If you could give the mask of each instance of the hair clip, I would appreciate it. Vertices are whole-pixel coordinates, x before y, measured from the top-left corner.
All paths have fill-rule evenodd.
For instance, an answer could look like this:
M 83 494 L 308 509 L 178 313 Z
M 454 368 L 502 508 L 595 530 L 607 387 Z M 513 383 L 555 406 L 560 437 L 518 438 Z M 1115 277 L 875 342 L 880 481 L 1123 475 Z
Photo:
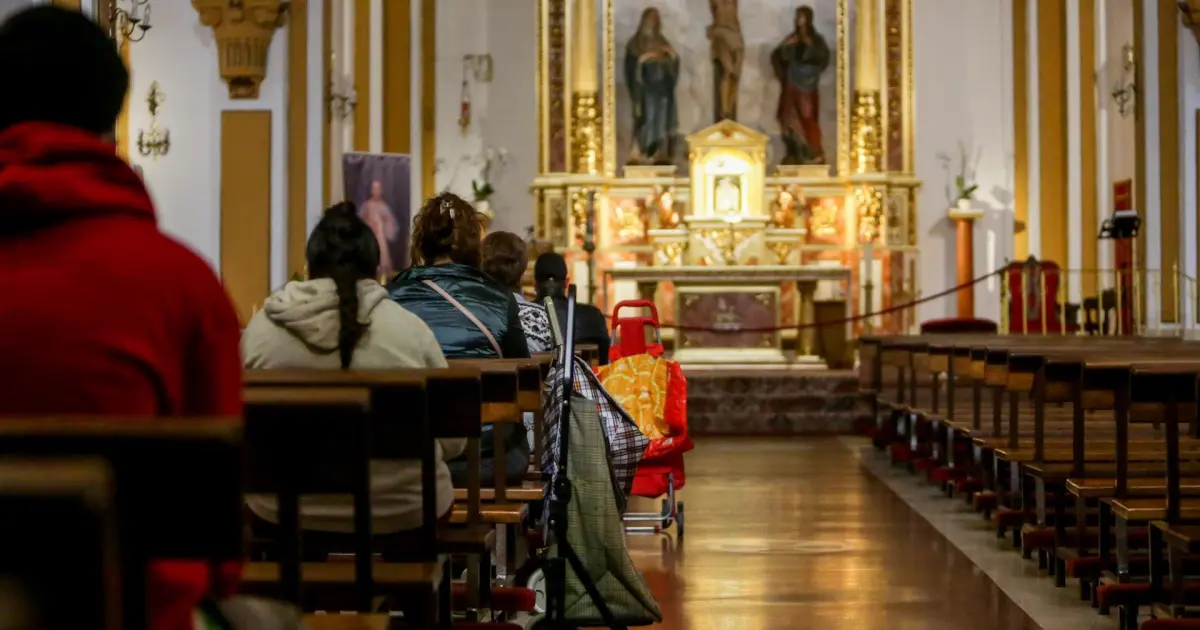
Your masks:
M 440 205 L 440 210 L 445 212 L 449 215 L 451 219 L 455 219 L 455 209 L 452 202 L 448 199 L 443 199 Z

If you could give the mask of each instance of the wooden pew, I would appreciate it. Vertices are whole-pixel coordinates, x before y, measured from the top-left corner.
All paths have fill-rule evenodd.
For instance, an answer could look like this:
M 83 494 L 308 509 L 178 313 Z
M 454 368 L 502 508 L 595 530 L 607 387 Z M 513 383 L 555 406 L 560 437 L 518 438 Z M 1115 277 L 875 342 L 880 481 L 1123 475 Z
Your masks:
M 242 560 L 242 469 L 241 422 L 235 419 L 185 419 L 102 417 L 60 418 L 6 418 L 0 421 L 0 457 L 18 456 L 27 459 L 54 459 L 66 457 L 93 457 L 105 460 L 111 469 L 115 492 L 114 507 L 119 517 L 117 534 L 120 552 L 122 608 L 125 627 L 146 627 L 147 564 L 158 558 L 211 562 Z
M 1136 486 L 1139 492 L 1154 492 L 1155 484 L 1139 481 L 1136 475 L 1161 470 L 1164 447 L 1147 443 L 1146 438 L 1155 435 L 1145 429 L 1135 429 L 1131 422 L 1159 422 L 1165 417 L 1175 419 L 1164 424 L 1173 430 L 1180 423 L 1178 414 L 1169 415 L 1132 403 L 1123 423 L 1115 421 L 1119 413 L 1106 423 L 1086 416 L 1087 409 L 1114 411 L 1113 394 L 1104 402 L 1103 387 L 1083 387 L 1081 370 L 1070 376 L 1072 360 L 1058 361 L 1050 357 L 1072 346 L 1072 341 L 1021 340 L 1012 343 L 1007 351 L 972 351 L 973 359 L 984 359 L 981 370 L 973 370 L 974 380 L 1009 396 L 1009 412 L 1000 450 L 1020 470 L 1033 471 L 1045 481 L 1077 468 L 1079 472 L 1108 474 L 1110 480 L 1071 477 L 1073 482 L 1092 496 L 1109 488 Z M 1091 350 L 1137 356 L 1157 360 L 1182 345 L 1176 340 L 1134 340 Z M 1029 382 L 1014 386 L 998 359 L 1006 353 L 1024 362 L 1033 357 L 1032 368 L 1007 363 L 1011 371 Z M 935 348 L 929 352 L 934 371 L 949 372 L 955 353 Z M 909 340 L 894 344 L 909 348 L 909 374 L 900 374 L 897 379 L 911 384 L 921 360 L 912 358 L 914 348 L 919 352 L 919 344 Z M 907 398 L 918 406 L 929 406 L 929 396 L 922 400 L 910 388 L 900 387 L 894 399 Z M 917 422 L 922 416 L 936 427 L 940 419 L 927 409 L 911 414 L 910 422 Z M 1073 408 L 1063 412 L 1049 412 L 1047 402 L 1070 403 Z M 894 365 L 907 363 L 893 350 L 891 358 Z M 955 388 L 953 380 L 949 386 L 949 401 L 962 401 L 952 393 Z M 979 430 L 979 414 L 976 410 L 972 429 Z M 1195 356 L 1194 347 L 1184 349 L 1185 356 Z M 1003 420 L 998 412 L 993 417 L 998 425 Z M 886 340 L 874 345 L 886 349 Z M 931 401 L 936 405 L 938 400 L 936 390 Z M 957 431 L 968 433 L 948 422 Z
M 310 567 L 324 588 L 332 588 L 354 582 L 365 583 L 369 566 L 362 558 L 369 558 L 372 550 L 402 561 L 375 565 L 375 582 L 383 582 L 389 593 L 410 600 L 414 593 L 420 602 L 430 605 L 429 589 L 441 583 L 441 617 L 449 615 L 448 574 L 443 572 L 445 555 L 459 554 L 486 559 L 494 539 L 481 521 L 479 503 L 479 445 L 481 397 L 479 370 L 464 368 L 433 370 L 342 371 L 255 371 L 245 373 L 248 414 L 260 405 L 266 412 L 292 409 L 305 414 L 317 414 L 322 422 L 342 423 L 338 416 L 348 414 L 368 423 L 369 454 L 349 449 L 322 453 L 332 464 L 340 458 L 358 470 L 358 460 L 420 459 L 425 499 L 422 528 L 359 541 L 355 556 L 360 560 L 356 577 L 332 563 Z M 470 478 L 467 504 L 463 509 L 466 527 L 444 527 L 437 525 L 433 440 L 441 438 L 467 438 Z M 490 571 L 476 568 L 468 573 L 468 597 L 471 607 L 478 607 L 486 593 L 478 577 Z M 263 567 L 262 583 L 272 584 L 277 571 Z M 368 604 L 365 587 L 360 587 L 359 605 Z M 369 509 L 364 495 L 358 502 Z M 313 443 L 312 449 L 327 448 Z
M 122 630 L 121 575 L 116 535 L 118 528 L 111 471 L 105 461 L 97 459 L 27 460 L 0 458 L 0 512 L 6 516 L 0 521 L 0 587 L 0 615 L 9 627 L 30 628 L 95 628 L 99 630 Z

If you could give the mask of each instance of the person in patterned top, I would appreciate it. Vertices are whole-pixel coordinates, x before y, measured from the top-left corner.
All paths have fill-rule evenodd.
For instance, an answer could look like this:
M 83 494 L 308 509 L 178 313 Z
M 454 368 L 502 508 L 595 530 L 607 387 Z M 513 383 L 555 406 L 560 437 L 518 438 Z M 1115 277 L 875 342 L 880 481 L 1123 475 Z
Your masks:
M 548 317 L 545 309 L 541 305 L 527 300 L 521 293 L 520 283 L 528 264 L 527 247 L 524 241 L 517 235 L 509 232 L 495 232 L 487 235 L 482 244 L 482 270 L 515 295 L 518 305 L 520 323 L 524 333 L 530 353 L 548 352 L 553 348 Z

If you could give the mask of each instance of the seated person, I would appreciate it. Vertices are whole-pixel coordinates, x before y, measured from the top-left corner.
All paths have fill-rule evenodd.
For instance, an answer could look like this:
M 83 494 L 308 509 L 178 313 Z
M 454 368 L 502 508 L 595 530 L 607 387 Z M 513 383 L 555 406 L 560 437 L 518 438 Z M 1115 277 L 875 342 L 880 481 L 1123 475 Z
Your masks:
M 447 365 L 432 331 L 419 318 L 388 299 L 387 290 L 375 279 L 380 257 L 378 242 L 370 227 L 358 216 L 353 203 L 342 203 L 330 208 L 311 234 L 305 251 L 311 280 L 290 282 L 267 299 L 262 308 L 251 320 L 242 337 L 243 362 L 248 369 L 330 369 L 442 368 Z M 420 527 L 422 504 L 420 462 L 371 462 L 372 532 L 378 536 Z M 305 538 L 306 555 L 320 557 L 342 546 L 353 545 L 353 513 L 351 497 L 305 497 L 301 504 L 301 525 L 304 529 L 339 534 Z M 453 502 L 453 488 L 445 460 L 462 454 L 466 440 L 440 440 L 437 470 L 437 510 L 448 520 Z M 246 503 L 257 518 L 256 528 L 263 536 L 272 537 L 278 517 L 275 497 L 249 496 Z
M 533 353 L 544 353 L 552 350 L 552 341 L 548 318 L 545 308 L 541 305 L 527 300 L 522 293 L 520 283 L 528 263 L 526 243 L 518 236 L 510 232 L 496 232 L 486 235 L 482 245 L 482 270 L 507 289 L 512 292 L 517 301 L 521 326 L 523 330 L 529 351 Z
M 535 263 L 535 277 L 538 303 L 542 303 L 546 297 L 552 297 L 559 325 L 565 327 L 567 319 L 567 268 L 564 258 L 557 253 L 549 252 L 539 256 Z M 597 344 L 599 351 L 599 361 L 602 366 L 609 363 L 610 334 L 603 311 L 593 305 L 577 303 L 575 312 L 574 333 L 574 342 L 577 347 L 581 344 Z
M 554 349 L 548 316 L 544 307 L 525 298 L 521 290 L 521 279 L 528 266 L 527 246 L 519 236 L 510 232 L 498 232 L 489 234 L 484 238 L 482 250 L 482 270 L 511 291 L 517 299 L 521 324 L 530 353 L 549 352 Z M 531 450 L 534 448 L 534 429 L 535 413 L 525 411 L 523 419 Z
M 431 328 L 446 358 L 528 358 L 530 354 L 520 322 L 518 302 L 512 293 L 480 270 L 482 217 L 468 202 L 450 193 L 443 193 L 428 200 L 414 219 L 411 250 L 413 266 L 397 275 L 388 285 L 391 298 L 422 319 Z M 529 462 L 527 441 L 521 431 L 510 431 L 501 465 L 493 464 L 493 442 L 491 426 L 484 426 L 481 440 L 482 462 L 482 483 L 493 484 L 492 470 L 495 466 L 506 471 L 506 483 L 516 484 L 523 481 Z M 466 460 L 461 458 L 450 463 L 451 474 L 457 486 L 466 485 Z
M 0 99 L 0 295 L 0 371 L 4 376 L 0 415 L 46 416 L 78 414 L 129 418 L 161 416 L 240 417 L 242 408 L 237 315 L 209 263 L 158 229 L 155 207 L 141 179 L 118 154 L 110 136 L 128 91 L 129 74 L 115 46 L 102 28 L 82 13 L 38 3 L 0 22 L 0 70 L 9 96 Z M 206 560 L 153 560 L 147 570 L 148 629 L 155 630 L 191 629 L 194 609 L 209 594 L 233 587 L 239 568 L 237 563 L 225 564 L 215 573 Z

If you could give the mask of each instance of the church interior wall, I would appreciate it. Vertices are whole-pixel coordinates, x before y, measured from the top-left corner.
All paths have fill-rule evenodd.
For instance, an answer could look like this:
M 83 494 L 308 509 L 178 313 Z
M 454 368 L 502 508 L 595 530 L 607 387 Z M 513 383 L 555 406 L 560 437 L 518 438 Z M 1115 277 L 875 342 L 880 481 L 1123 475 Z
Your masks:
M 131 90 L 129 128 L 131 137 L 130 162 L 140 168 L 155 204 L 161 229 L 190 246 L 219 272 L 231 272 L 221 268 L 222 247 L 245 247 L 234 238 L 222 243 L 222 112 L 248 110 L 270 113 L 269 181 L 268 243 L 263 243 L 261 252 L 224 251 L 232 259 L 242 260 L 242 256 L 269 257 L 265 267 L 269 270 L 268 287 L 280 286 L 287 279 L 285 174 L 287 150 L 286 122 L 287 27 L 276 32 L 268 53 L 268 69 L 257 99 L 230 100 L 226 86 L 219 76 L 216 46 L 212 30 L 200 24 L 191 3 L 156 3 L 153 15 L 154 25 L 143 40 L 130 45 Z M 155 81 L 167 97 L 158 116 L 158 124 L 170 131 L 171 144 L 169 154 L 157 158 L 141 156 L 136 147 L 137 132 L 150 127 L 151 118 L 144 99 Z M 254 306 L 239 303 L 243 311 Z
M 506 161 L 495 178 L 496 192 L 491 203 L 495 214 L 495 229 L 513 232 L 524 237 L 528 227 L 534 223 L 533 199 L 529 185 L 538 174 L 537 63 L 536 55 L 537 33 L 537 0 L 489 0 L 487 11 L 488 52 L 493 56 L 493 89 L 481 122 L 484 146 L 506 149 Z
M 916 110 L 915 139 L 916 177 L 924 182 L 918 195 L 920 248 L 919 283 L 926 295 L 955 286 L 955 231 L 946 213 L 953 201 L 953 180 L 957 165 L 948 174 L 938 154 L 949 156 L 956 164 L 961 145 L 978 154 L 976 206 L 986 213 L 975 225 L 975 267 L 977 275 L 996 269 L 1011 257 L 1014 190 L 1014 153 L 1012 125 L 1012 81 L 1011 0 L 922 0 L 913 3 L 914 33 L 937 33 L 937 37 L 916 35 L 913 43 Z M 976 286 L 975 305 L 977 317 L 998 319 L 1000 300 L 997 283 L 981 283 Z M 955 316 L 955 303 L 951 298 L 928 302 L 919 308 L 918 321 Z
M 537 176 L 538 144 L 536 93 L 536 56 L 537 0 L 492 0 L 484 4 L 475 0 L 441 0 L 437 3 L 436 102 L 436 190 L 448 190 L 470 200 L 472 196 L 472 182 L 480 179 L 483 167 L 481 159 L 486 150 L 504 151 L 503 163 L 492 167 L 491 179 L 495 192 L 489 201 L 494 214 L 493 229 L 511 231 L 523 236 L 534 218 L 529 183 Z M 490 82 L 467 65 L 466 56 L 476 59 L 490 54 L 491 74 Z M 465 130 L 459 123 L 466 68 L 466 95 L 470 102 L 471 120 Z

